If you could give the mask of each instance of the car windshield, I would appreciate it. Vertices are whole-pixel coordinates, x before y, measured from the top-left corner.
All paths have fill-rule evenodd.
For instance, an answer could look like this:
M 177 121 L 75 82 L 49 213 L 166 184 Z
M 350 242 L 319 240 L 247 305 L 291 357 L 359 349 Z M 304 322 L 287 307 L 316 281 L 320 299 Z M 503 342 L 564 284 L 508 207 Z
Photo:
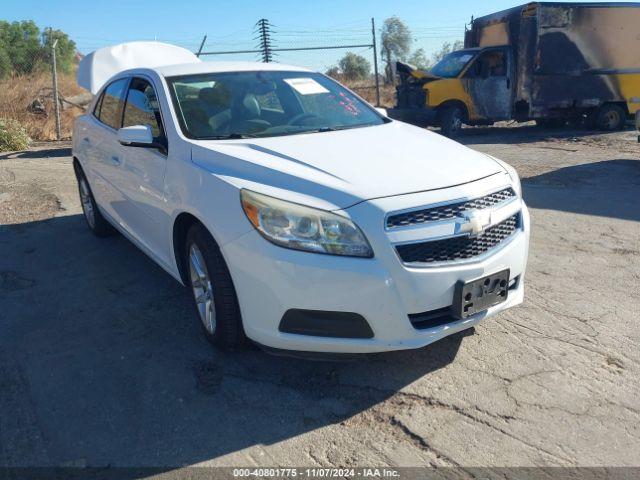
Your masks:
M 468 63 L 473 59 L 476 54 L 475 52 L 462 50 L 454 52 L 448 54 L 429 71 L 434 75 L 445 78 L 453 78 L 457 77 Z
M 388 121 L 371 107 L 334 81 L 319 73 L 280 71 L 249 71 L 200 74 L 167 78 L 181 126 L 186 136 L 196 139 L 227 139 L 289 135 L 308 132 L 329 131 L 377 125 Z

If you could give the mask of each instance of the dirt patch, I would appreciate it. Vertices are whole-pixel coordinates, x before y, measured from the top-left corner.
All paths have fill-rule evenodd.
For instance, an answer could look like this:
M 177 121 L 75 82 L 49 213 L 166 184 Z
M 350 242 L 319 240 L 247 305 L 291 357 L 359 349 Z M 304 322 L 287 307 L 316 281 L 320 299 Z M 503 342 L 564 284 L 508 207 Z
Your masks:
M 214 362 L 206 361 L 202 361 L 193 366 L 193 371 L 195 376 L 197 389 L 204 394 L 211 395 L 217 392 L 219 389 L 223 379 L 223 373 Z
M 9 225 L 18 224 L 40 220 L 52 217 L 62 209 L 61 205 L 57 196 L 37 186 L 30 184 L 25 185 L 4 183 L 0 183 L 0 225 Z

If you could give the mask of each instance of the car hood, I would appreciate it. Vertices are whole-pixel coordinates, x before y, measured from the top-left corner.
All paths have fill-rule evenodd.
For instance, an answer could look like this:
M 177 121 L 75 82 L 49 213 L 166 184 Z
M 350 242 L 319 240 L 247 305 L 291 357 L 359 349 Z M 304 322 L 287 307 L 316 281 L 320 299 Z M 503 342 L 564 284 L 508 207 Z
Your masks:
M 471 182 L 505 170 L 493 159 L 437 134 L 400 122 L 394 121 L 382 125 L 330 132 L 303 134 L 256 139 L 193 142 L 192 159 L 194 163 L 241 188 L 247 188 L 295 201 L 304 198 L 307 204 L 322 204 L 320 208 L 344 208 L 369 199 L 440 189 Z

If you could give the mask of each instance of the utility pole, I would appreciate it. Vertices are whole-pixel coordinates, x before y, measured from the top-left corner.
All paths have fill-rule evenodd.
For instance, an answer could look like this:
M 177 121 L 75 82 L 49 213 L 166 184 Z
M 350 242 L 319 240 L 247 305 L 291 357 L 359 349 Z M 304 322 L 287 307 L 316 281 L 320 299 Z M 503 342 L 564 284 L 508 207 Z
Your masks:
M 273 58 L 272 45 L 271 47 L 270 28 L 269 21 L 263 18 L 259 20 L 256 24 L 257 29 L 258 33 L 259 44 L 259 48 L 261 51 L 262 57 L 262 61 L 265 63 L 271 62 Z
M 372 39 L 374 62 L 375 88 L 376 88 L 376 107 L 380 107 L 380 95 L 379 78 L 378 69 L 377 48 L 376 37 L 375 22 L 373 17 L 371 18 L 372 32 Z
M 61 139 L 61 134 L 60 111 L 57 76 L 56 53 L 56 47 L 59 40 L 53 38 L 53 30 L 50 26 L 49 31 L 49 36 L 51 47 L 51 58 L 53 97 L 55 117 L 56 127 L 56 137 L 59 142 Z

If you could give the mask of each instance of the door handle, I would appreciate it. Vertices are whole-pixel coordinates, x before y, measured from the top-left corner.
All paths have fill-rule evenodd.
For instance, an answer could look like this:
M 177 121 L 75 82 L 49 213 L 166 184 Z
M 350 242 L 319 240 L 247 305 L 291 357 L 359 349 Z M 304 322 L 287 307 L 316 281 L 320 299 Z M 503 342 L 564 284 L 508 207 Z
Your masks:
M 509 89 L 510 87 L 511 82 L 510 78 L 507 78 L 506 83 L 506 88 Z
M 89 138 L 88 137 L 84 137 L 83 140 L 85 143 L 89 144 L 91 143 Z
M 116 156 L 112 156 L 110 160 L 111 160 L 111 163 L 115 166 L 119 166 L 121 163 L 120 159 Z

